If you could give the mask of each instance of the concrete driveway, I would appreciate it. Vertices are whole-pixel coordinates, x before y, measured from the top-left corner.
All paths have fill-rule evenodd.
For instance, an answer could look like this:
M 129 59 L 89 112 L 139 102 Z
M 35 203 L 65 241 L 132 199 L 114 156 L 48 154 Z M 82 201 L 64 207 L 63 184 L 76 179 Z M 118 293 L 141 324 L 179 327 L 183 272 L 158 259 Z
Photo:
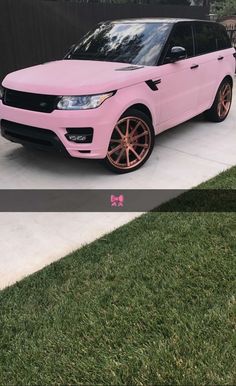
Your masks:
M 98 189 L 185 189 L 190 188 L 214 176 L 220 172 L 236 164 L 236 153 L 235 149 L 236 139 L 236 97 L 234 99 L 230 115 L 224 123 L 218 124 L 205 122 L 202 117 L 198 117 L 166 132 L 156 137 L 156 142 L 154 152 L 147 164 L 139 170 L 131 174 L 123 175 L 117 175 L 111 174 L 102 167 L 99 162 L 87 160 L 69 159 L 59 155 L 29 150 L 0 138 L 0 189 L 33 188 Z M 1 213 L 0 224 L 1 253 L 0 258 L 0 289 L 38 270 L 72 251 L 131 220 L 139 214 L 135 213 Z

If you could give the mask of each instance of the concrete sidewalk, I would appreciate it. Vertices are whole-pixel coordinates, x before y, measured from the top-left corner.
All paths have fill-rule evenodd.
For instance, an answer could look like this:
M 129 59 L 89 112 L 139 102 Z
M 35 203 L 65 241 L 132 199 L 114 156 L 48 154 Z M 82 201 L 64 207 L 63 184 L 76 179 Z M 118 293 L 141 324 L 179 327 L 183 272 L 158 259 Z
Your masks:
M 236 97 L 234 99 L 230 115 L 225 122 L 218 124 L 206 122 L 199 117 L 157 136 L 154 152 L 146 165 L 136 172 L 125 175 L 115 175 L 108 172 L 96 161 L 73 159 L 68 159 L 58 155 L 29 150 L 0 138 L 0 189 L 15 188 L 45 188 L 118 189 L 133 189 L 137 188 L 158 189 L 188 189 L 214 176 L 220 172 L 236 164 L 236 153 L 235 149 L 236 139 Z M 38 270 L 72 251 L 129 221 L 139 214 L 135 213 L 7 213 L 1 213 L 0 226 L 1 251 L 0 258 L 0 289 Z

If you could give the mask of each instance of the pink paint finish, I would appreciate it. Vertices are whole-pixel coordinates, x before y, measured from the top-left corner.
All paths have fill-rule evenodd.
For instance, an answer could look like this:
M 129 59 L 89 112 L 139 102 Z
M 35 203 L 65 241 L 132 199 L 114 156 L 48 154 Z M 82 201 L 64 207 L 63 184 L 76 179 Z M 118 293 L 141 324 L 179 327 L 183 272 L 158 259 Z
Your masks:
M 23 90 L 29 92 L 56 95 L 83 95 L 101 93 L 111 90 L 115 90 L 139 83 L 153 77 L 156 71 L 156 67 L 144 67 L 134 71 L 121 71 L 119 70 L 128 66 L 123 63 L 80 60 L 62 60 L 60 61 L 55 61 L 43 64 L 17 71 L 10 74 L 4 79 L 3 86 L 17 90 Z
M 10 89 L 27 92 L 52 95 L 85 95 L 103 93 L 116 90 L 116 94 L 107 100 L 98 108 L 81 111 L 71 111 L 55 110 L 51 113 L 36 112 L 12 107 L 5 105 L 0 101 L 0 118 L 6 120 L 55 132 L 70 155 L 74 157 L 85 158 L 105 158 L 113 129 L 121 116 L 128 108 L 136 104 L 142 104 L 148 109 L 152 118 L 153 126 L 156 134 L 180 123 L 208 109 L 212 104 L 220 83 L 227 76 L 233 77 L 235 66 L 235 60 L 233 56 L 234 49 L 230 48 L 220 52 L 216 52 L 159 66 L 144 66 L 139 69 L 131 71 L 118 71 L 128 65 L 123 63 L 75 60 L 63 60 L 48 63 L 14 72 L 8 75 L 3 82 L 3 86 Z M 65 136 L 67 127 L 92 127 L 94 131 L 93 143 L 85 143 L 79 144 L 68 141 Z M 151 80 L 161 80 L 157 91 L 153 91 L 144 81 Z M 222 52 L 224 56 L 224 61 L 217 60 Z M 191 69 L 197 62 L 199 68 Z M 86 150 L 90 153 L 80 153 Z
M 132 105 L 137 103 L 145 104 L 150 110 L 155 120 L 158 103 L 159 95 L 155 93 L 146 85 L 145 80 L 160 76 L 160 67 L 145 67 L 132 71 L 116 71 L 128 64 L 121 63 L 99 62 L 95 61 L 61 60 L 17 71 L 8 75 L 3 82 L 3 86 L 10 89 L 35 93 L 53 95 L 84 95 L 104 93 L 117 89 L 116 95 L 106 100 L 99 108 L 87 110 L 68 111 L 62 110 L 55 110 L 49 114 L 20 109 L 4 105 L 0 101 L 0 115 L 3 119 L 27 125 L 51 130 L 55 132 L 71 156 L 82 158 L 105 158 L 112 131 L 117 121 L 124 111 Z M 92 144 L 79 144 L 68 141 L 65 136 L 67 127 L 94 127 L 94 135 Z M 91 153 L 80 153 L 80 151 L 89 150 Z

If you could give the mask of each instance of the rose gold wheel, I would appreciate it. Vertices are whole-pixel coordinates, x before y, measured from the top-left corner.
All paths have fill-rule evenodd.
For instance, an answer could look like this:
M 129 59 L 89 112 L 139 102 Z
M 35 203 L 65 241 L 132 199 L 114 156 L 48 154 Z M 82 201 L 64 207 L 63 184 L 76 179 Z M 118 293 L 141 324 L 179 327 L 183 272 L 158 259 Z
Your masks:
M 219 91 L 219 96 L 217 109 L 218 115 L 220 119 L 224 119 L 227 115 L 229 111 L 231 103 L 232 95 L 232 91 L 231 87 L 229 83 L 224 83 Z
M 107 157 L 112 165 L 117 168 L 124 169 L 130 169 L 135 167 L 143 161 L 148 153 L 150 149 L 151 145 L 151 139 L 150 130 L 147 124 L 141 119 L 137 117 L 133 116 L 128 116 L 124 118 L 119 120 L 114 130 L 111 138 L 109 147 Z
M 112 133 L 108 149 L 107 155 L 104 161 L 106 166 L 113 171 L 117 173 L 126 173 L 137 169 L 143 165 L 149 157 L 153 149 L 154 143 L 154 131 L 151 120 L 144 113 L 132 108 L 131 108 L 119 119 Z
M 232 82 L 231 78 L 227 77 L 221 83 L 218 89 L 213 103 L 211 107 L 211 108 L 206 111 L 205 112 L 205 117 L 209 120 L 213 122 L 221 122 L 225 120 L 230 110 L 232 99 Z

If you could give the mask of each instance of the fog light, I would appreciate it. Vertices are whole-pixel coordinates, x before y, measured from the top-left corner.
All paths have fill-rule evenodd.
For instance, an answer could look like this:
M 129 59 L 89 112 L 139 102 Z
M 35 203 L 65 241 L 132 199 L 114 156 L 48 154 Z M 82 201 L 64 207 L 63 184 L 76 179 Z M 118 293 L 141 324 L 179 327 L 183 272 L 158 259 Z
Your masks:
M 70 141 L 81 143 L 86 142 L 87 138 L 86 135 L 82 135 L 70 134 L 66 134 L 66 138 Z
M 72 142 L 79 143 L 90 143 L 92 142 L 93 134 L 93 128 L 67 128 L 67 132 L 65 135 L 68 140 Z

